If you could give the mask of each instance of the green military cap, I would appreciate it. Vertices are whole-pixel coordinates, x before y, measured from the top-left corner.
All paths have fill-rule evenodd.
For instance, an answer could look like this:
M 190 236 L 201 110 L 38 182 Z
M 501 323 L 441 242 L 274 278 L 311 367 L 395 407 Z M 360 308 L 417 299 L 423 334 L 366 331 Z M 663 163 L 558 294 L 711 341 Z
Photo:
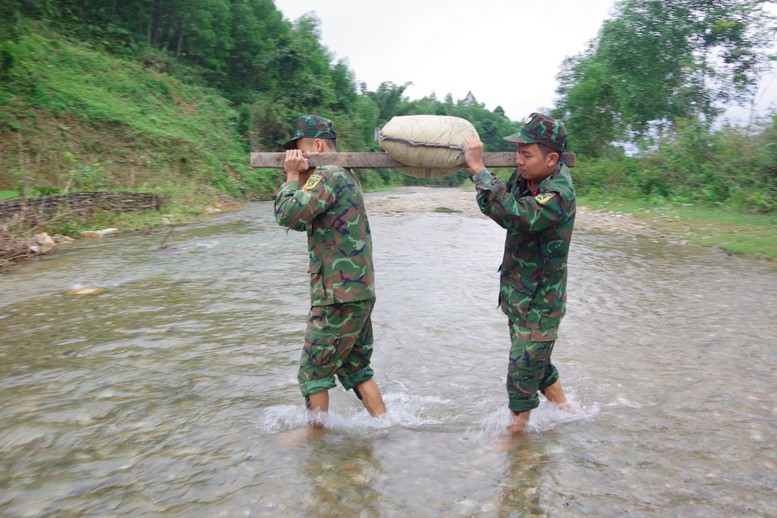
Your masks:
M 526 118 L 519 132 L 504 138 L 507 141 L 530 144 L 535 143 L 541 143 L 557 151 L 562 152 L 567 148 L 567 131 L 562 123 L 541 113 L 533 113 Z
M 282 145 L 283 149 L 296 149 L 298 139 L 307 137 L 312 138 L 331 139 L 336 140 L 336 132 L 335 127 L 331 120 L 326 118 L 314 115 L 304 115 L 297 118 L 295 125 L 295 131 L 294 136 Z

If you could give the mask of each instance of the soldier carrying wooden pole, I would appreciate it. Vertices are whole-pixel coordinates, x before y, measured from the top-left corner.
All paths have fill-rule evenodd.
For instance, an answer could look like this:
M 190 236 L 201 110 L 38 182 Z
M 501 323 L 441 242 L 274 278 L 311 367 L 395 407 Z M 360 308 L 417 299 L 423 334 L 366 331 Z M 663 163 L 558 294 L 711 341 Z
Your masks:
M 477 135 L 469 122 L 454 117 L 430 116 L 417 116 L 395 117 L 380 130 L 376 130 L 376 139 L 387 152 L 345 152 L 304 154 L 311 166 L 333 165 L 350 169 L 393 169 L 410 176 L 430 179 L 443 177 L 464 169 L 463 150 L 460 143 L 465 138 Z M 284 152 L 253 152 L 250 157 L 250 165 L 256 168 L 283 169 L 285 156 Z M 515 168 L 515 152 L 489 152 L 483 154 L 484 166 L 494 168 Z M 560 161 L 570 167 L 574 167 L 576 159 L 574 153 L 563 153 Z M 457 135 L 442 130 L 447 130 L 450 125 L 464 126 L 468 133 Z M 414 123 L 416 127 L 400 127 L 392 134 L 392 124 L 396 127 L 395 120 L 406 124 L 408 120 Z

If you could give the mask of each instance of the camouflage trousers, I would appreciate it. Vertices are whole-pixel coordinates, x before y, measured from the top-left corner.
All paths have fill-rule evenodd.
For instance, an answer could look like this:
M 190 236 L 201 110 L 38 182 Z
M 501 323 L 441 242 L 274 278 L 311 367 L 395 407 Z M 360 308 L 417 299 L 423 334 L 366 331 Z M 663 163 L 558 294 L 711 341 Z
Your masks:
M 373 374 L 370 361 L 373 350 L 373 336 L 371 320 L 371 313 L 375 303 L 375 298 L 370 300 L 311 307 L 308 317 L 304 348 L 301 356 L 298 376 L 301 392 L 304 397 L 335 387 L 335 375 L 345 389 L 349 390 L 372 378 Z
M 557 381 L 559 377 L 557 369 L 551 362 L 551 355 L 555 340 L 540 341 L 532 340 L 532 330 L 514 322 L 510 322 L 511 348 L 510 352 L 507 379 L 507 389 L 509 400 L 509 407 L 515 414 L 531 410 L 539 406 L 539 398 L 537 392 L 543 390 Z

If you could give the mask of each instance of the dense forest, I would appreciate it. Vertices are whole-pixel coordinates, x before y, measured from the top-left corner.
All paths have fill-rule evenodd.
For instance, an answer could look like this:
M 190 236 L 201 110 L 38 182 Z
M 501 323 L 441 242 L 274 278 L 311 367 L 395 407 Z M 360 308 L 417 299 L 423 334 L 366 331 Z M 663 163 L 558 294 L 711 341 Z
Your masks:
M 250 151 L 277 151 L 296 115 L 315 112 L 332 118 L 339 128 L 339 149 L 355 151 L 378 150 L 372 133 L 395 115 L 436 114 L 464 117 L 473 123 L 490 152 L 513 149 L 502 137 L 516 131 L 519 123 L 508 119 L 501 108 L 489 111 L 472 96 L 456 100 L 450 95 L 408 100 L 405 86 L 385 82 L 372 92 L 320 42 L 319 23 L 314 14 L 287 21 L 270 0 L 5 0 L 0 7 L 0 193 L 31 196 L 54 190 L 155 189 L 191 205 L 195 193 L 216 192 L 247 199 L 269 199 L 281 180 L 281 172 L 254 170 L 247 166 Z M 575 177 L 579 192 L 732 205 L 750 211 L 777 211 L 777 115 L 771 114 L 744 127 L 719 124 L 725 108 L 752 101 L 759 79 L 771 71 L 775 24 L 764 0 L 620 0 L 587 48 L 564 63 L 558 76 L 558 100 L 551 113 L 567 123 L 578 160 Z M 359 173 L 366 189 L 422 182 L 391 170 Z M 466 177 L 461 173 L 434 182 L 456 186 Z

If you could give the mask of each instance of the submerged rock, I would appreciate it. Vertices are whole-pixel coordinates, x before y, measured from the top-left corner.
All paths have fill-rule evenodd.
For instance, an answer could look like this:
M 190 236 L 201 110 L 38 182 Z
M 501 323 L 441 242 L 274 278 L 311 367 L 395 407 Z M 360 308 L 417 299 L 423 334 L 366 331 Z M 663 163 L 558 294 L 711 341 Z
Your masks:
M 30 246 L 30 250 L 36 253 L 46 253 L 53 249 L 56 245 L 56 242 L 48 234 L 44 232 L 44 233 L 35 234 L 33 237 L 34 241 Z
M 107 291 L 103 288 L 95 287 L 83 287 L 68 291 L 68 295 L 73 296 L 77 296 L 96 295 Z

